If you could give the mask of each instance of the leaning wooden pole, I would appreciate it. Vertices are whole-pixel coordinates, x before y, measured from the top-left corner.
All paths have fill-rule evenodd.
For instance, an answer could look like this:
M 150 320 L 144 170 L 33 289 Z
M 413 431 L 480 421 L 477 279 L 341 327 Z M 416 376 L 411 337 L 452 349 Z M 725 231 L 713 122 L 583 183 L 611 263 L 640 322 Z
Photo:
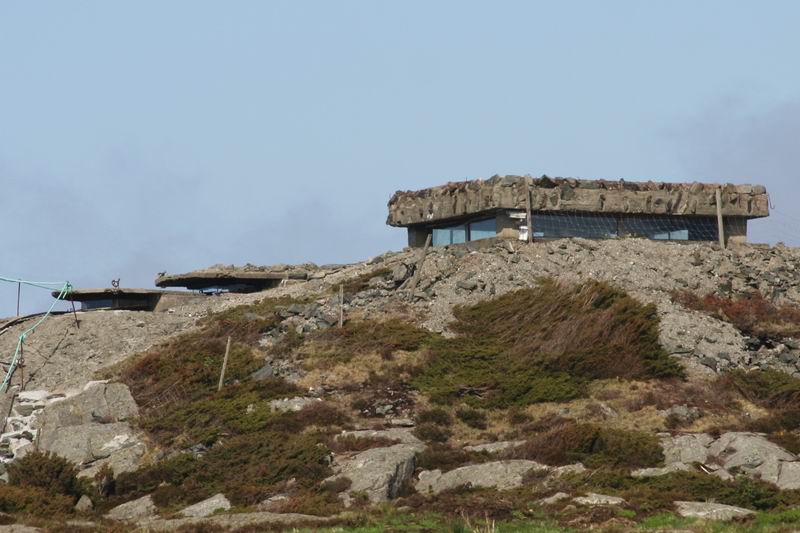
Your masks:
M 726 245 L 724 229 L 724 221 L 722 211 L 722 200 L 721 189 L 717 188 L 715 192 L 716 198 L 716 204 L 718 224 L 718 232 L 719 242 L 722 249 L 726 249 Z
M 339 314 L 338 327 L 341 328 L 343 327 L 344 319 L 344 293 L 343 284 L 339 284 Z
M 218 391 L 222 390 L 225 375 L 228 362 L 231 345 L 231 337 L 229 336 L 228 338 L 221 371 L 218 386 Z
M 533 229 L 532 212 L 531 189 L 526 180 L 526 213 L 527 235 L 527 242 L 529 243 L 533 242 Z

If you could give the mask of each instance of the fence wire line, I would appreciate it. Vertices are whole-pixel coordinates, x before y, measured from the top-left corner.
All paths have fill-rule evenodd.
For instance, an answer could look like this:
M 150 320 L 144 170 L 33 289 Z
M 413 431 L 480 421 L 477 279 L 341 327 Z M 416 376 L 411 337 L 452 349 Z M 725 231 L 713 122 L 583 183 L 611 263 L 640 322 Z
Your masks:
M 0 388 L 0 393 L 7 391 L 14 372 L 19 363 L 23 345 L 25 339 L 32 334 L 46 319 L 50 317 L 57 303 L 62 300 L 72 291 L 73 287 L 68 281 L 62 282 L 41 282 L 29 281 L 4 277 L 0 276 L 0 281 L 36 287 L 48 290 L 58 289 L 59 293 L 48 310 L 29 328 L 25 330 L 20 334 L 13 356 L 10 360 L 8 370 Z

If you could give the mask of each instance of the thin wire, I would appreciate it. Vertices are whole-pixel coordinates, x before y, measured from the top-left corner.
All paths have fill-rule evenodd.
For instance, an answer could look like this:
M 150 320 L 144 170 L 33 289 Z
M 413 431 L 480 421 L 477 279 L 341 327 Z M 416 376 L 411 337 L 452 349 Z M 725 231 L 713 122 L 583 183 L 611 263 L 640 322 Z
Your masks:
M 0 277 L 0 281 L 23 284 L 50 290 L 55 286 L 61 286 L 59 293 L 46 313 L 39 318 L 31 327 L 23 331 L 20 335 L 13 355 L 10 361 L 6 375 L 0 387 L 0 392 L 6 392 L 14 372 L 19 364 L 20 354 L 24 340 L 36 330 L 52 313 L 57 303 L 65 298 L 65 296 L 71 292 L 73 288 L 69 282 L 34 282 L 3 277 Z

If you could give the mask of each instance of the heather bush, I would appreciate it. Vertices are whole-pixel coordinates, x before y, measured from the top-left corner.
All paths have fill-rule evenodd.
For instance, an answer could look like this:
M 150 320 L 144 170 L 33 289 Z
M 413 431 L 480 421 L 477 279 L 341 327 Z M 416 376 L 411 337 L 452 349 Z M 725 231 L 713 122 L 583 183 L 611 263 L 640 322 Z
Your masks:
M 355 354 L 365 354 L 376 353 L 387 359 L 391 358 L 396 351 L 415 351 L 428 344 L 436 335 L 414 325 L 400 320 L 375 321 L 367 320 L 353 320 L 346 322 L 342 328 L 331 328 L 315 332 L 311 337 L 314 343 L 314 357 L 323 358 L 341 363 L 347 363 Z
M 779 339 L 789 337 L 800 337 L 800 307 L 788 304 L 780 306 L 773 303 L 758 292 L 736 299 L 723 297 L 711 294 L 701 297 L 689 291 L 679 291 L 672 294 L 673 300 L 688 308 L 706 313 L 718 319 L 730 322 L 744 334 L 764 339 Z
M 614 429 L 588 424 L 582 424 L 571 421 L 566 421 L 540 433 L 532 436 L 522 445 L 504 452 L 506 458 L 535 460 L 550 465 L 563 465 L 580 462 L 588 467 L 639 468 L 656 466 L 664 460 L 660 441 L 655 435 L 643 432 Z
M 13 486 L 38 488 L 49 494 L 69 496 L 75 499 L 79 498 L 83 492 L 81 484 L 78 479 L 76 466 L 63 458 L 54 454 L 34 451 L 9 464 L 7 469 L 9 478 L 8 483 Z
M 451 426 L 453 422 L 452 418 L 446 410 L 439 408 L 433 408 L 420 411 L 416 416 L 416 420 L 417 424 L 422 424 L 429 423 L 447 427 Z
M 433 423 L 424 423 L 416 426 L 414 430 L 414 435 L 425 442 L 432 443 L 443 443 L 447 441 L 453 433 L 450 430 L 446 428 Z
M 625 293 L 604 283 L 591 281 L 573 287 L 545 278 L 537 288 L 521 290 L 471 306 L 454 308 L 456 320 L 450 327 L 459 335 L 454 338 L 437 337 L 431 340 L 428 359 L 413 383 L 435 401 L 442 403 L 460 399 L 475 407 L 500 408 L 550 401 L 567 401 L 585 395 L 585 385 L 591 380 L 617 377 L 631 379 L 664 378 L 684 375 L 679 364 L 667 355 L 659 343 L 659 323 L 655 306 L 642 304 Z
M 469 427 L 482 430 L 487 428 L 487 422 L 488 418 L 486 412 L 466 407 L 468 408 L 461 408 L 456 411 L 456 416 Z

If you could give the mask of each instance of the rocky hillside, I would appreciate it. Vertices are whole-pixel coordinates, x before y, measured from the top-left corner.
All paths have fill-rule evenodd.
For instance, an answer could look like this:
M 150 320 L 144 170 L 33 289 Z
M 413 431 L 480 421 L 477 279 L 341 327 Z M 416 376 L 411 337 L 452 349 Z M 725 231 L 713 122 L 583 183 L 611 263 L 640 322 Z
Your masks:
M 719 250 L 712 245 L 572 239 L 541 243 L 491 242 L 475 247 L 432 248 L 423 261 L 420 250 L 388 253 L 360 264 L 309 267 L 309 280 L 255 294 L 215 296 L 161 313 L 101 311 L 83 313 L 54 317 L 26 341 L 24 375 L 15 375 L 15 394 L 0 442 L 7 484 L 0 486 L 1 519 L 44 529 L 256 531 L 286 527 L 447 530 L 455 523 L 468 530 L 661 527 L 704 531 L 712 520 L 727 520 L 731 529 L 766 530 L 794 527 L 800 496 L 800 251 L 779 246 Z M 0 326 L 0 349 L 9 354 L 25 325 Z M 218 385 L 228 338 L 232 345 L 221 390 Z

